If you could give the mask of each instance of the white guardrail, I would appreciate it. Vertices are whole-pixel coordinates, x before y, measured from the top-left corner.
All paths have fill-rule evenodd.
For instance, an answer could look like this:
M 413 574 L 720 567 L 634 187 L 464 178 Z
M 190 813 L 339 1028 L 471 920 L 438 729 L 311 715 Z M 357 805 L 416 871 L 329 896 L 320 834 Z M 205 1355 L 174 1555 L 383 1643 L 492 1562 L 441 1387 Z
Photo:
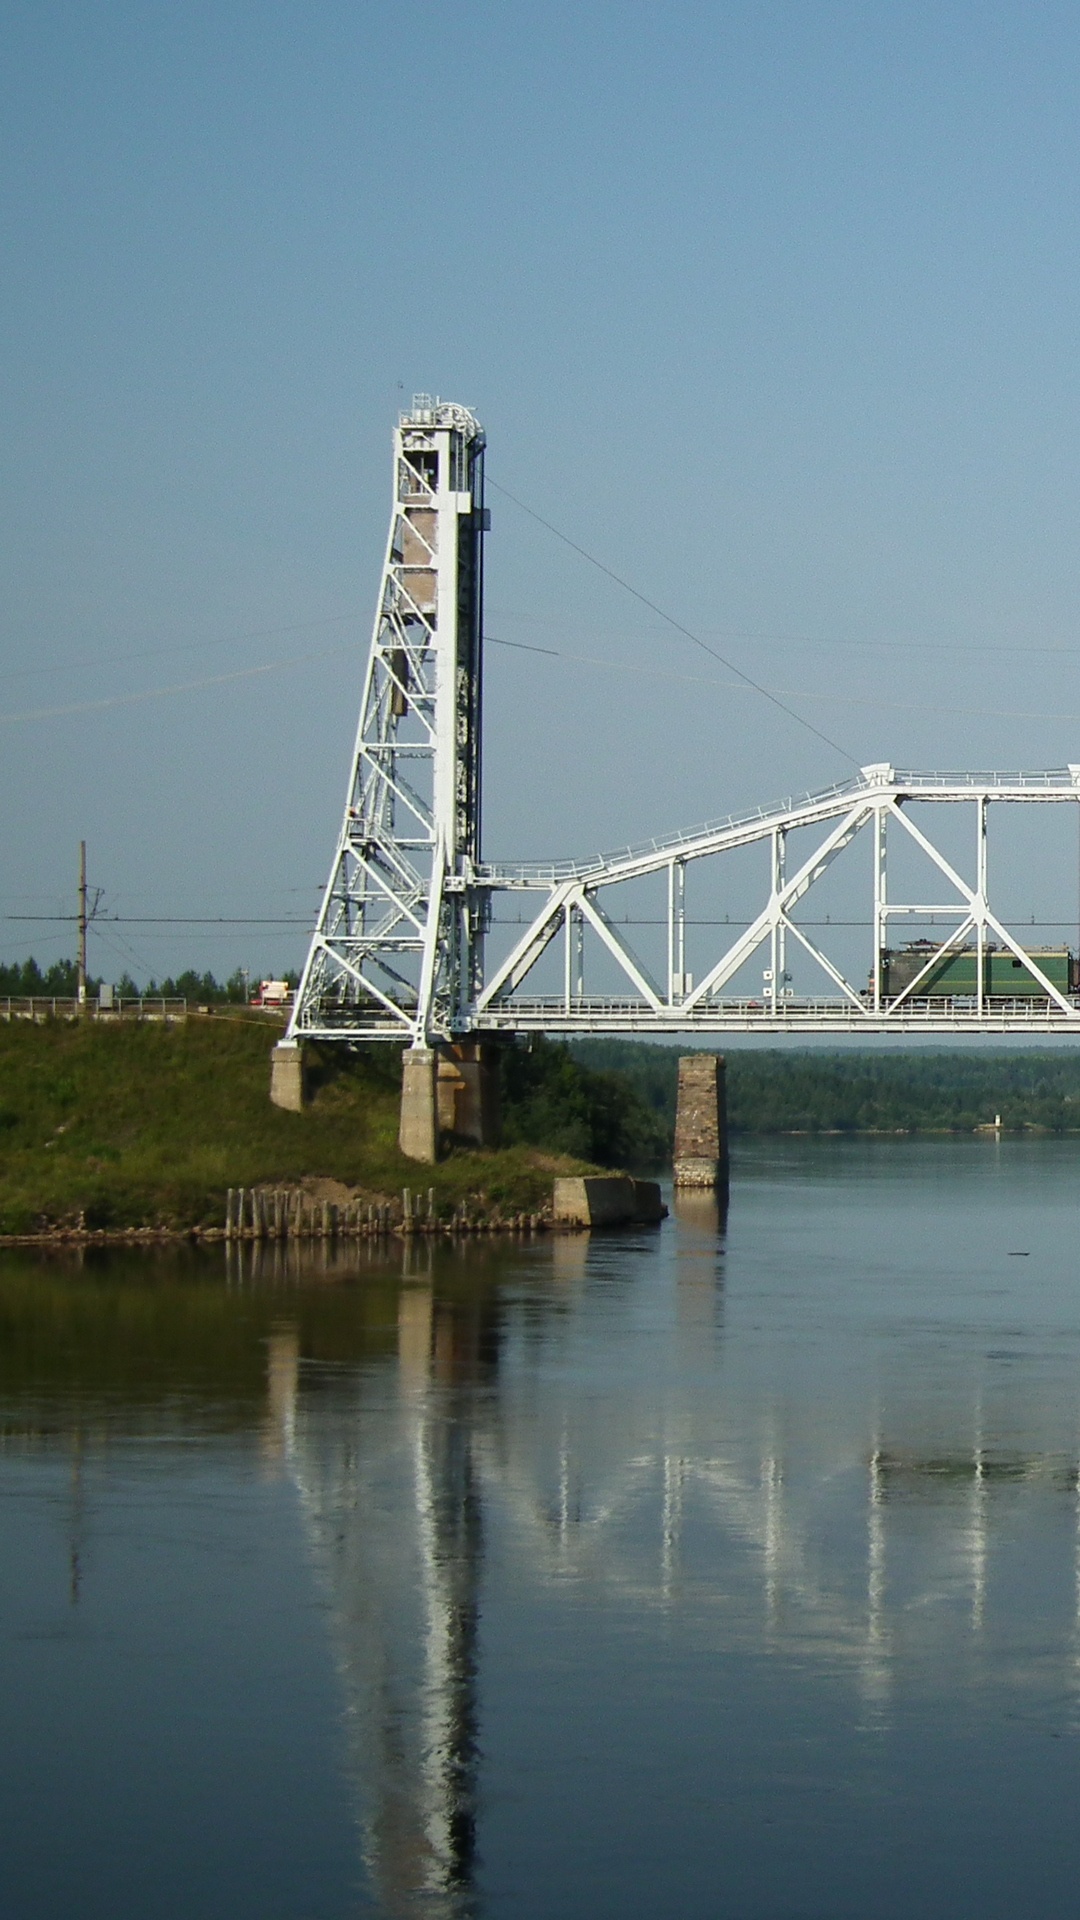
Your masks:
M 77 999 L 53 996 L 0 996 L 0 1019 L 8 1021 L 18 1020 L 43 1021 L 49 1019 L 73 1020 L 82 1017 L 107 1021 L 121 1019 L 177 1021 L 187 1018 L 188 1002 L 183 998 L 149 996 L 123 999 L 115 998 L 110 1006 L 100 1006 L 97 998 L 89 998 L 81 1004 Z

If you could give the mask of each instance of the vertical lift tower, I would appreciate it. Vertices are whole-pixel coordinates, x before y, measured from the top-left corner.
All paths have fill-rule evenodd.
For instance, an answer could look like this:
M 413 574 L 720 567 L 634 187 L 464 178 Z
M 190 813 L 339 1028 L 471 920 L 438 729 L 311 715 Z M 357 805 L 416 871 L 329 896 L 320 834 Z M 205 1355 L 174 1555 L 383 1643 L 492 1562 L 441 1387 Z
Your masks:
M 472 884 L 480 855 L 483 541 L 488 522 L 483 496 L 484 432 L 470 410 L 420 394 L 395 427 L 390 528 L 341 831 L 286 1037 L 273 1055 L 272 1098 L 280 1105 L 299 1108 L 304 1098 L 303 1044 L 307 1039 L 346 1043 L 396 1039 L 405 1041 L 401 1147 L 415 1159 L 434 1159 L 441 1130 L 485 1144 L 494 1132 L 493 1081 L 482 1043 L 465 1037 L 465 1009 L 479 987 L 488 894 Z

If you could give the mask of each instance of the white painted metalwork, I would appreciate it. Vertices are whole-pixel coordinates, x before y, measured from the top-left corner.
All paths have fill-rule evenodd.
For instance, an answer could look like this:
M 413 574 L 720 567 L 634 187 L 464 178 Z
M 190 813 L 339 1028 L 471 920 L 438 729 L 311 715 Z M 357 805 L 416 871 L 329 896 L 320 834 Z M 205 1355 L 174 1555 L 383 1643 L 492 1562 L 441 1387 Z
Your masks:
M 568 868 L 483 869 L 484 883 L 495 888 L 541 892 L 545 898 L 511 950 L 489 976 L 475 1002 L 474 1025 L 493 1030 L 680 1032 L 792 1031 L 809 1033 L 1062 1031 L 1080 1029 L 1080 1003 L 1048 977 L 1037 955 L 990 905 L 987 875 L 987 815 L 992 803 L 1080 805 L 1080 765 L 1053 772 L 970 775 L 909 773 L 874 764 L 849 781 L 769 812 L 757 812 L 664 844 Z M 719 951 L 696 986 L 686 976 L 686 868 L 760 842 L 770 851 L 770 885 L 760 911 Z M 873 836 L 872 950 L 866 977 L 854 982 L 794 916 L 811 889 L 866 828 Z M 554 932 L 576 908 L 594 927 L 625 978 L 624 995 L 529 996 L 525 986 Z M 603 907 L 606 890 L 667 869 L 669 982 L 662 994 Z M 912 800 L 973 808 L 976 821 L 974 879 L 971 884 L 905 810 Z M 910 984 L 886 998 L 880 956 L 892 921 L 953 921 L 926 949 L 925 960 Z M 888 885 L 889 828 L 911 838 L 946 883 L 944 900 L 906 900 L 891 896 Z M 978 957 L 978 991 L 970 996 L 929 996 L 919 990 L 946 955 L 972 942 Z M 990 944 L 1009 951 L 1041 990 L 1029 997 L 985 994 L 982 963 Z M 795 998 L 787 984 L 788 939 L 803 949 L 835 991 L 829 998 Z M 732 997 L 729 983 L 761 949 L 769 958 L 762 994 Z M 785 869 L 789 836 L 806 827 L 816 829 L 812 848 L 790 875 Z
M 485 511 L 483 501 L 483 432 L 470 410 L 420 394 L 394 430 L 393 500 L 388 541 L 342 828 L 288 1032 L 292 1040 L 317 1032 L 327 1037 L 392 1036 L 422 1042 L 429 1032 L 455 1030 L 468 1022 L 468 1000 L 478 984 L 485 895 L 448 891 L 449 880 L 462 880 L 479 858 L 482 558 Z
M 420 396 L 396 427 L 391 525 L 343 827 L 289 1029 L 289 1039 L 404 1039 L 417 1046 L 484 1032 L 1046 1033 L 1080 1031 L 1080 998 L 1058 985 L 990 903 L 986 830 L 992 805 L 1080 804 L 1080 764 L 1039 772 L 965 773 L 899 771 L 881 762 L 816 794 L 590 861 L 493 866 L 480 861 L 480 797 L 482 648 L 483 432 L 470 411 Z M 691 871 L 760 843 L 767 858 L 766 892 L 757 913 L 720 942 L 694 978 L 688 970 L 686 885 Z M 872 839 L 871 953 L 855 981 L 798 915 L 811 890 L 866 831 Z M 653 961 L 666 977 L 657 979 L 612 907 L 611 890 L 653 877 L 666 884 L 666 952 Z M 970 880 L 911 815 L 913 802 L 974 809 L 974 859 Z M 900 991 L 889 994 L 881 961 L 892 924 L 924 925 L 942 919 L 950 924 L 926 946 L 924 964 Z M 889 844 L 898 837 L 917 846 L 946 898 L 903 900 L 889 887 Z M 484 951 L 495 897 L 540 896 L 508 951 L 492 962 Z M 976 954 L 976 992 L 962 997 L 924 991 L 944 957 L 965 947 Z M 985 959 L 991 948 L 1009 951 L 1037 991 L 1012 997 L 986 993 Z M 789 956 L 798 950 L 824 978 L 824 997 L 797 996 L 790 985 Z M 758 994 L 736 993 L 737 978 L 759 954 L 765 962 Z M 561 966 L 542 963 L 561 936 Z

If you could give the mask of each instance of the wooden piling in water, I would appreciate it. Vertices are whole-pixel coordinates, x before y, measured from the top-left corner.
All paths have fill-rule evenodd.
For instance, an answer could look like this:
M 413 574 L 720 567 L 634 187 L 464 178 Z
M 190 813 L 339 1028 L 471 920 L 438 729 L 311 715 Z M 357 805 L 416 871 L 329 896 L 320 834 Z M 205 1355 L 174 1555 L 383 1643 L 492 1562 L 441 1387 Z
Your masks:
M 410 1241 L 417 1236 L 474 1236 L 495 1233 L 525 1237 L 545 1232 L 549 1223 L 547 1213 L 502 1211 L 498 1206 L 485 1213 L 471 1208 L 467 1200 L 459 1200 L 440 1217 L 436 1188 L 401 1190 L 400 1204 L 349 1199 L 340 1201 L 318 1200 L 300 1188 L 228 1188 L 224 1200 L 224 1226 L 195 1231 L 228 1242 L 321 1242 L 328 1256 L 332 1242 L 365 1240 L 380 1242 L 400 1237 Z

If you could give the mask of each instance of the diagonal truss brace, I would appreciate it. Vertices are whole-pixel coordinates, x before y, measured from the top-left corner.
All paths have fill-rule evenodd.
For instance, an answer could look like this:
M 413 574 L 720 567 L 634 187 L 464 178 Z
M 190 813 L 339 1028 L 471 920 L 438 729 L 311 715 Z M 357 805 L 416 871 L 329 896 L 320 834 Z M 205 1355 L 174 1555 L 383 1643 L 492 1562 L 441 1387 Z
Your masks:
M 1038 982 L 1048 997 L 1066 1014 L 1075 1015 L 1075 1008 L 1050 980 L 1031 955 L 1027 953 L 990 908 L 984 890 L 977 891 L 969 886 L 933 844 L 894 801 L 890 807 L 890 815 L 898 820 L 904 829 L 923 850 L 955 888 L 970 909 L 968 925 L 992 931 Z M 947 946 L 954 944 L 957 937 L 955 933 Z
M 986 880 L 986 815 L 990 800 L 1080 800 L 1080 767 L 1063 776 L 896 776 L 885 767 L 867 769 L 858 781 L 790 807 L 592 865 L 551 884 L 544 903 L 504 961 L 479 991 L 471 1012 L 475 1026 L 495 1017 L 499 1026 L 510 1025 L 518 991 L 562 927 L 567 935 L 567 958 L 559 1014 L 588 1030 L 603 1030 L 603 1000 L 587 1000 L 582 983 L 571 986 L 571 925 L 590 927 L 630 986 L 646 1020 L 662 1027 L 724 1024 L 724 989 L 767 940 L 773 943 L 771 1004 L 731 1002 L 739 1020 L 756 1007 L 763 1018 L 786 1015 L 774 983 L 789 934 L 839 992 L 850 1019 L 880 1025 L 910 1023 L 914 1003 L 920 1003 L 919 1020 L 929 1019 L 919 992 L 944 957 L 975 936 L 979 959 L 977 1013 L 982 1018 L 987 998 L 982 963 L 989 935 L 1018 960 L 1054 1012 L 1080 1025 L 1080 1010 L 990 908 Z M 683 872 L 689 863 L 769 839 L 773 845 L 772 877 L 766 905 L 690 990 L 684 970 Z M 874 956 L 870 992 L 860 990 L 794 918 L 794 911 L 818 879 L 871 821 L 875 829 Z M 668 988 L 663 994 L 602 906 L 604 889 L 663 869 L 668 873 Z M 977 802 L 979 827 L 978 874 L 971 887 L 907 813 L 906 802 L 917 799 Z M 949 882 L 956 895 L 955 903 L 907 904 L 885 898 L 884 832 L 886 821 L 896 822 Z M 920 963 L 916 976 L 886 1001 L 881 991 L 880 953 L 890 917 L 954 915 L 957 923 Z M 782 846 L 792 829 L 827 824 L 829 831 L 790 879 L 784 879 Z M 502 884 L 526 888 L 538 884 L 524 871 Z M 522 1001 L 522 1013 L 550 1001 Z
M 774 880 L 771 898 L 764 909 L 714 966 L 684 1003 L 688 1012 L 720 991 L 781 923 L 796 935 L 836 982 L 859 1005 L 858 996 L 833 966 L 824 959 L 788 917 L 790 909 L 800 901 L 871 817 L 873 808 L 860 804 L 844 817 L 791 879 L 779 885 Z

